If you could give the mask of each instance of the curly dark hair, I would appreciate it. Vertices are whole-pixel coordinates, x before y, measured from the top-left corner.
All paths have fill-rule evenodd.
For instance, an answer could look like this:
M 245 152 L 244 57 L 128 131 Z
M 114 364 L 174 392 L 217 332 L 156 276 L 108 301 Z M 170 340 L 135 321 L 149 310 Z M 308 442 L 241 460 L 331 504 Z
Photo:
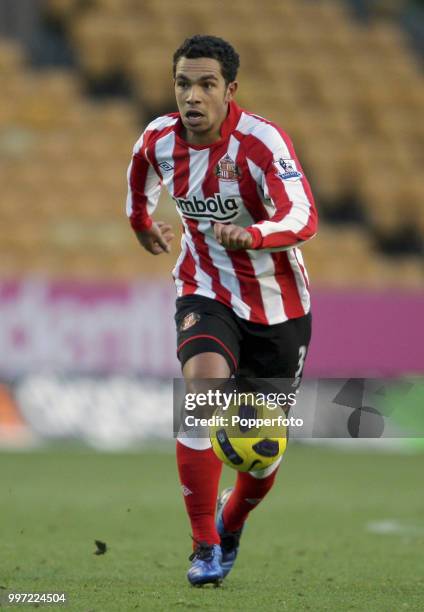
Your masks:
M 176 70 L 176 66 L 180 58 L 184 57 L 192 59 L 197 58 L 210 58 L 215 59 L 220 63 L 222 74 L 227 84 L 235 80 L 240 63 L 239 56 L 230 43 L 218 37 L 207 35 L 196 35 L 186 39 L 180 47 L 175 52 L 173 58 L 173 73 L 175 78 Z

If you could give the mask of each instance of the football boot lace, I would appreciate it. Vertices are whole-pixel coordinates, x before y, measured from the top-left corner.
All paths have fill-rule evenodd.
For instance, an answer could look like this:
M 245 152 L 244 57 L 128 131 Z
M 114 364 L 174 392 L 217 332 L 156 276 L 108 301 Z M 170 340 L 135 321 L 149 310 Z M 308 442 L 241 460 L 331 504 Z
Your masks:
M 213 555 L 213 545 L 210 545 L 205 542 L 200 542 L 196 540 L 196 539 L 192 537 L 193 541 L 196 543 L 196 547 L 192 554 L 189 557 L 189 561 L 193 561 L 195 558 L 204 561 L 208 561 L 212 559 Z

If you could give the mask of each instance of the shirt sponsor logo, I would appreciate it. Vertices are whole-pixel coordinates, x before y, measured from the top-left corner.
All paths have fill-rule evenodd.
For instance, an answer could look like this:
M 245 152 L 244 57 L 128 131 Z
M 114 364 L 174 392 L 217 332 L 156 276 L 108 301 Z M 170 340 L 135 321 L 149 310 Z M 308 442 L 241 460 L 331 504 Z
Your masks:
M 160 162 L 158 165 L 162 170 L 166 172 L 170 171 L 174 169 L 174 166 L 166 161 L 162 161 L 164 162 Z
M 296 166 L 294 160 L 281 158 L 277 161 L 273 162 L 277 170 L 277 176 L 283 180 L 287 180 L 294 181 L 303 177 L 302 173 L 296 170 Z
M 178 208 L 185 217 L 196 219 L 206 219 L 219 221 L 223 221 L 233 219 L 239 214 L 239 206 L 235 197 L 230 197 L 223 199 L 220 194 L 216 193 L 212 196 L 203 200 L 195 196 L 190 199 L 172 197 Z
M 215 173 L 217 177 L 221 180 L 226 181 L 236 181 L 240 178 L 241 174 L 240 168 L 236 165 L 235 161 L 231 158 L 229 154 L 226 154 L 218 163 L 215 169 Z

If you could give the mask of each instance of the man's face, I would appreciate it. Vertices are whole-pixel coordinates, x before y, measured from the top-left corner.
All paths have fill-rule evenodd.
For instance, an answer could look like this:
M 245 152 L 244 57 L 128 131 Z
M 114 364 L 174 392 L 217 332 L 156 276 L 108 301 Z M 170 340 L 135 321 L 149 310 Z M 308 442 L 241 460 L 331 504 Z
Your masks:
M 192 59 L 181 57 L 176 66 L 175 87 L 176 100 L 183 124 L 186 130 L 186 140 L 193 144 L 210 144 L 220 138 L 220 127 L 227 115 L 228 103 L 232 98 L 237 88 L 237 82 L 233 82 L 227 85 L 223 77 L 220 64 L 216 59 L 208 58 L 200 58 Z

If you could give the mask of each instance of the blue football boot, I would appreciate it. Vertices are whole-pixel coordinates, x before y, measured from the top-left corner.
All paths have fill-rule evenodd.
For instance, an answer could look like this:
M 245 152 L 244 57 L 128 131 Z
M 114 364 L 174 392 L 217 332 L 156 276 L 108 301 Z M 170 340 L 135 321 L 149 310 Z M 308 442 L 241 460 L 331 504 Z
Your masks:
M 231 570 L 235 562 L 238 552 L 240 539 L 244 526 L 242 526 L 239 530 L 232 532 L 226 531 L 223 522 L 223 510 L 234 488 L 230 487 L 222 491 L 218 499 L 217 506 L 216 527 L 221 539 L 221 548 L 222 556 L 221 565 L 223 572 L 223 577 L 225 578 Z
M 188 581 L 194 586 L 201 586 L 208 583 L 212 583 L 216 586 L 219 586 L 223 578 L 223 571 L 221 565 L 222 552 L 219 544 L 209 545 L 204 542 L 196 542 L 197 546 L 194 552 L 190 555 L 189 560 L 193 562 L 187 574 Z

